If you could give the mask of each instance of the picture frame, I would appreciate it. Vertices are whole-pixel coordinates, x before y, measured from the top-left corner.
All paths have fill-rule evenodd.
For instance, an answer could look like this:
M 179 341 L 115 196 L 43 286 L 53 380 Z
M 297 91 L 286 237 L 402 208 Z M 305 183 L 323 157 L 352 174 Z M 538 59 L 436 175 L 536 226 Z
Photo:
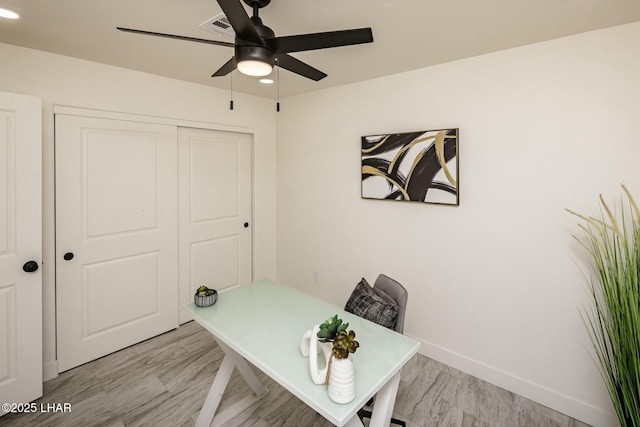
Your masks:
M 459 128 L 449 128 L 447 129 L 425 130 L 410 132 L 370 135 L 361 137 L 361 198 L 366 199 L 393 200 L 459 206 L 459 167 L 458 162 Z

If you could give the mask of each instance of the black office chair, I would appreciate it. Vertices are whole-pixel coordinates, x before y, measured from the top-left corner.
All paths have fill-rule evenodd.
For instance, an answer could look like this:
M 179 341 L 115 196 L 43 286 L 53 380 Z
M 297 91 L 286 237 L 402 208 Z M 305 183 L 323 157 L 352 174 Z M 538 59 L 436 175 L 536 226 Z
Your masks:
M 385 324 L 383 325 L 399 333 L 403 333 L 408 293 L 404 287 L 398 282 L 381 273 L 377 278 L 372 289 L 375 294 L 382 300 L 397 306 L 397 315 L 395 325 Z M 371 418 L 372 414 L 370 410 L 363 408 L 356 413 L 362 422 L 366 418 Z M 351 297 L 344 309 L 357 315 L 362 315 L 362 306 L 358 311 L 351 303 Z M 404 421 L 392 418 L 390 423 L 404 427 L 407 425 Z M 365 314 L 364 317 L 369 320 L 381 324 L 376 318 L 369 318 Z M 366 404 L 369 408 L 373 403 L 373 398 Z M 356 288 L 356 292 L 361 285 L 362 286 L 362 281 Z

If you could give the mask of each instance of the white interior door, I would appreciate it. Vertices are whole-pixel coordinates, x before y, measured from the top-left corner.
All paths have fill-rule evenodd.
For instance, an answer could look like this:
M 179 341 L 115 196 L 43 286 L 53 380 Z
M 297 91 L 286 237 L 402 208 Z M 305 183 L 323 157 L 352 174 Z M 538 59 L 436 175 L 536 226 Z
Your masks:
M 41 211 L 41 172 L 42 168 L 41 153 L 41 101 L 37 98 L 0 92 L 0 403 L 26 403 L 42 396 L 42 295 L 41 252 L 42 244 Z M 0 408 L 0 416 L 6 413 Z
M 55 120 L 56 190 L 57 345 L 59 370 L 63 371 L 174 328 L 178 325 L 177 198 L 177 130 L 175 126 L 57 114 Z
M 251 136 L 247 134 L 188 128 L 179 128 L 179 221 L 181 304 L 192 301 L 195 290 L 201 284 L 218 290 L 231 286 L 250 282 L 252 278 L 252 237 L 251 228 L 252 198 L 252 146 Z M 181 323 L 191 320 L 181 309 L 180 318 Z

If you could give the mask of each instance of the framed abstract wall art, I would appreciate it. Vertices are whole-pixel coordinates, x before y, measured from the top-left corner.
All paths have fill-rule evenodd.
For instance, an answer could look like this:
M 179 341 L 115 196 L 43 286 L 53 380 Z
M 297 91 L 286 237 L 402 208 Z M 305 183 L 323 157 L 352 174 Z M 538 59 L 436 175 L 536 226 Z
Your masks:
M 361 167 L 362 185 L 362 198 L 407 201 L 451 205 L 459 206 L 458 152 L 459 132 L 457 128 L 402 133 L 362 136 L 361 143 L 362 163 Z

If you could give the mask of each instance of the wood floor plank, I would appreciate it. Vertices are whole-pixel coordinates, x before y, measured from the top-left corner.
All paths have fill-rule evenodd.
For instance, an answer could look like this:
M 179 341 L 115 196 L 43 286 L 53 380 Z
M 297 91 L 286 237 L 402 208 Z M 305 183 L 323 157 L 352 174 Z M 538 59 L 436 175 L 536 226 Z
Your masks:
M 194 322 L 190 322 L 177 329 L 65 372 L 44 384 L 44 395 L 36 404 L 71 403 L 71 413 L 37 413 L 9 414 L 0 418 L 0 427 L 146 427 L 193 427 L 198 414 L 223 357 L 223 353 L 210 334 Z M 393 417 L 405 420 L 408 427 L 587 427 L 587 425 L 543 406 L 418 354 L 403 368 Z M 265 375 L 254 368 L 258 377 L 270 391 L 264 398 L 225 424 L 226 427 L 330 427 L 330 423 Z M 252 392 L 238 373 L 234 372 L 221 403 L 221 409 L 238 401 Z

